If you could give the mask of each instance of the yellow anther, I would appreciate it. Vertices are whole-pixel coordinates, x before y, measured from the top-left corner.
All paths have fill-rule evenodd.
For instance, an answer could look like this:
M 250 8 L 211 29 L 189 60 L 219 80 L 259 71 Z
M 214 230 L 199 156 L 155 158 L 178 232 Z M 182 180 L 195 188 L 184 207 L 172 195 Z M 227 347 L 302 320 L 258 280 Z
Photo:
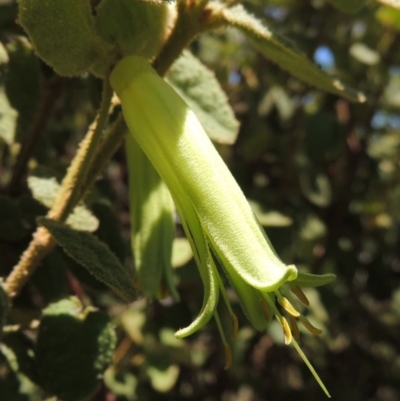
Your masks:
M 269 321 L 271 317 L 269 309 L 267 304 L 265 300 L 264 299 L 260 299 L 260 305 L 263 312 L 265 316 L 267 322 L 268 321 Z
M 299 317 L 300 315 L 300 314 L 292 305 L 287 298 L 283 297 L 279 297 L 278 300 L 279 304 L 291 315 L 295 317 Z
M 291 290 L 298 298 L 304 305 L 308 306 L 310 305 L 309 301 L 306 296 L 302 290 L 299 286 L 295 285 L 296 286 L 291 287 Z
M 300 320 L 304 326 L 306 328 L 313 334 L 318 335 L 322 334 L 323 331 L 322 330 L 315 327 L 311 324 L 307 318 L 302 315 L 300 316 Z
M 287 345 L 291 343 L 292 341 L 292 333 L 289 325 L 285 317 L 281 316 L 279 316 L 277 317 L 283 329 L 285 340 L 285 344 Z
M 296 341 L 299 341 L 300 337 L 300 334 L 298 326 L 296 320 L 293 316 L 290 315 L 289 318 L 291 328 L 293 336 Z
M 226 370 L 230 368 L 232 364 L 232 352 L 230 346 L 226 343 L 224 344 L 225 352 L 225 356 L 226 360 L 224 368 Z
M 237 316 L 233 313 L 231 315 L 233 328 L 232 337 L 231 337 L 233 342 L 236 338 L 238 333 L 239 327 L 238 320 Z

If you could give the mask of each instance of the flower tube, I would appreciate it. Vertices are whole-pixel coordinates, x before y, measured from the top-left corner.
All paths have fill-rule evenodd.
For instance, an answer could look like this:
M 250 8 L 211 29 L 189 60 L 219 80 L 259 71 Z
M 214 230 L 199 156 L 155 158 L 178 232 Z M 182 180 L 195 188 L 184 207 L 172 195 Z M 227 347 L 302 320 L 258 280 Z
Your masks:
M 125 120 L 131 133 L 168 187 L 170 191 L 192 249 L 205 289 L 202 308 L 198 316 L 191 325 L 177 332 L 177 336 L 182 337 L 192 334 L 214 316 L 225 346 L 228 362 L 231 357 L 217 309 L 218 300 L 221 294 L 227 305 L 237 332 L 237 320 L 231 308 L 216 266 L 221 265 L 236 293 L 246 315 L 255 328 L 262 330 L 268 325 L 272 316 L 276 317 L 283 329 L 286 344 L 293 344 L 327 395 L 327 390 L 296 342 L 298 335 L 297 319 L 314 334 L 320 333 L 296 308 L 288 289 L 304 301 L 305 297 L 296 281 L 316 286 L 332 280 L 333 276 L 305 276 L 298 273 L 295 265 L 287 265 L 282 262 L 256 218 L 244 195 L 191 109 L 169 85 L 155 72 L 146 59 L 134 55 L 123 59 L 116 65 L 110 77 L 111 84 L 120 99 Z

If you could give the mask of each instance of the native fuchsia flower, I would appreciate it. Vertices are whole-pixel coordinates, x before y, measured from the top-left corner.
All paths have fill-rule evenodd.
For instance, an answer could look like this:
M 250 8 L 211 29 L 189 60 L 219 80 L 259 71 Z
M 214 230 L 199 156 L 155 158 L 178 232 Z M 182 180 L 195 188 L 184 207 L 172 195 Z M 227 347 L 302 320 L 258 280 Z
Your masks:
M 245 197 L 192 111 L 180 97 L 152 68 L 145 58 L 130 56 L 120 61 L 111 74 L 111 84 L 120 98 L 124 116 L 132 136 L 138 143 L 168 187 L 170 191 L 192 249 L 204 286 L 203 306 L 197 318 L 187 327 L 179 330 L 176 334 L 180 338 L 192 334 L 214 317 L 225 345 L 228 367 L 231 361 L 231 353 L 217 309 L 219 295 L 222 295 L 231 316 L 235 336 L 237 332 L 237 319 L 231 308 L 225 289 L 217 269 L 217 264 L 222 267 L 237 295 L 247 317 L 256 329 L 264 330 L 274 315 L 282 327 L 286 344 L 293 344 L 326 394 L 330 396 L 324 385 L 297 343 L 299 335 L 298 321 L 314 334 L 321 334 L 297 309 L 295 296 L 308 307 L 308 301 L 300 287 L 322 285 L 334 280 L 334 275 L 317 276 L 299 273 L 294 265 L 285 265 L 279 258 L 255 216 Z

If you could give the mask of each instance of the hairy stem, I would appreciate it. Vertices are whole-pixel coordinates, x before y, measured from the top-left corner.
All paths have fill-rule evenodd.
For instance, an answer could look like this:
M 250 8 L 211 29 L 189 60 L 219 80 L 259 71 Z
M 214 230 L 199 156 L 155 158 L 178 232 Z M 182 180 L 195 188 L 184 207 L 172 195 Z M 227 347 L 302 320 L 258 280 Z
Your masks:
M 112 92 L 107 78 L 104 82 L 102 104 L 95 120 L 81 144 L 77 154 L 68 171 L 54 205 L 47 216 L 58 221 L 64 221 L 79 201 L 84 198 L 93 185 L 97 177 L 101 173 L 112 156 L 121 144 L 126 134 L 127 130 L 122 114 L 118 116 L 105 139 L 99 144 L 102 132 L 107 120 L 111 102 Z M 213 28 L 222 24 L 218 20 L 213 18 L 213 9 L 207 9 L 207 1 L 203 0 L 194 9 L 186 2 L 179 2 L 178 7 L 178 19 L 172 32 L 155 61 L 153 65 L 160 76 L 164 76 L 172 64 L 179 56 L 185 47 L 200 33 Z M 15 297 L 45 256 L 53 249 L 55 242 L 51 235 L 43 227 L 39 227 L 35 233 L 29 247 L 23 254 L 20 260 L 6 280 L 5 287 L 11 297 Z
M 221 21 L 214 18 L 213 14 L 215 10 L 211 7 L 207 8 L 208 4 L 208 0 L 203 0 L 193 7 L 190 2 L 178 2 L 178 17 L 174 29 L 155 60 L 154 59 L 153 66 L 160 76 L 164 76 L 173 63 L 180 55 L 183 50 L 198 34 L 222 25 Z
M 60 190 L 53 206 L 47 216 L 57 221 L 64 221 L 79 201 L 82 186 L 86 179 L 94 154 L 102 136 L 103 130 L 107 122 L 113 92 L 107 77 L 103 82 L 103 90 L 101 106 L 94 121 L 89 128 L 88 132 L 80 145 L 77 153 L 70 166 L 64 179 Z
M 112 91 L 107 78 L 104 82 L 102 101 L 100 108 L 95 119 L 82 142 L 74 159 L 64 179 L 59 193 L 54 205 L 48 213 L 48 217 L 58 221 L 64 221 L 77 203 L 81 192 L 81 188 L 85 180 L 96 148 L 100 140 L 103 129 L 107 121 L 112 95 Z M 11 298 L 15 297 L 45 256 L 54 248 L 55 242 L 50 233 L 44 227 L 38 227 L 26 251 L 23 253 L 19 262 L 7 278 L 5 283 L 5 287 Z

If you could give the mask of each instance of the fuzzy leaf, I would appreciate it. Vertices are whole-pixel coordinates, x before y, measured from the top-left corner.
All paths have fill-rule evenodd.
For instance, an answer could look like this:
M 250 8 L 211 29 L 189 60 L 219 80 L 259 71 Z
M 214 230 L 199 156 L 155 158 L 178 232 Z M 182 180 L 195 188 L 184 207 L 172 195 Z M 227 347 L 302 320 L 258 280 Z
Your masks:
M 84 309 L 77 298 L 69 298 L 51 304 L 44 311 L 39 329 L 36 348 L 36 367 L 40 385 L 47 391 L 65 401 L 77 401 L 85 398 L 96 388 L 99 379 L 112 360 L 112 357 L 116 342 L 116 335 L 107 315 L 90 307 Z
M 188 51 L 185 51 L 181 57 L 173 64 L 168 73 L 167 80 L 181 96 L 194 112 L 210 138 L 217 143 L 226 144 L 231 144 L 235 143 L 238 133 L 239 125 L 229 104 L 227 97 L 216 78 L 214 73 L 210 70 Z
M 38 219 L 38 223 L 49 230 L 57 242 L 71 258 L 84 267 L 100 281 L 109 287 L 122 298 L 128 302 L 133 302 L 136 298 L 136 294 L 133 284 L 134 281 L 132 272 L 121 264 L 116 257 L 105 244 L 89 233 L 74 230 L 63 224 L 42 217 Z
M 169 15 L 167 2 L 143 0 L 138 1 L 126 0 L 103 0 L 97 8 L 96 23 L 98 29 L 103 38 L 109 43 L 117 48 L 119 52 L 125 55 L 140 55 L 147 58 L 153 57 L 157 53 L 161 46 L 167 30 Z
M 48 208 L 51 208 L 60 189 L 60 184 L 58 184 L 57 180 L 47 172 L 37 169 L 36 172 L 29 176 L 27 181 L 33 197 L 35 199 Z M 97 218 L 93 215 L 91 211 L 82 204 L 76 206 L 68 218 L 66 222 L 68 225 L 77 230 L 92 232 L 98 228 L 99 222 Z
M 253 16 L 246 11 L 241 5 L 232 8 L 223 10 L 223 16 L 228 24 L 242 31 L 253 44 L 267 57 L 296 77 L 307 83 L 329 92 L 336 94 L 356 102 L 363 102 L 366 100 L 364 94 L 349 87 L 339 80 L 328 75 L 312 62 L 290 42 L 272 32 Z
M 77 75 L 87 70 L 100 58 L 101 46 L 95 32 L 94 24 L 89 1 L 85 0 L 18 0 L 19 8 L 18 20 L 27 32 L 38 55 L 60 75 L 69 76 Z

